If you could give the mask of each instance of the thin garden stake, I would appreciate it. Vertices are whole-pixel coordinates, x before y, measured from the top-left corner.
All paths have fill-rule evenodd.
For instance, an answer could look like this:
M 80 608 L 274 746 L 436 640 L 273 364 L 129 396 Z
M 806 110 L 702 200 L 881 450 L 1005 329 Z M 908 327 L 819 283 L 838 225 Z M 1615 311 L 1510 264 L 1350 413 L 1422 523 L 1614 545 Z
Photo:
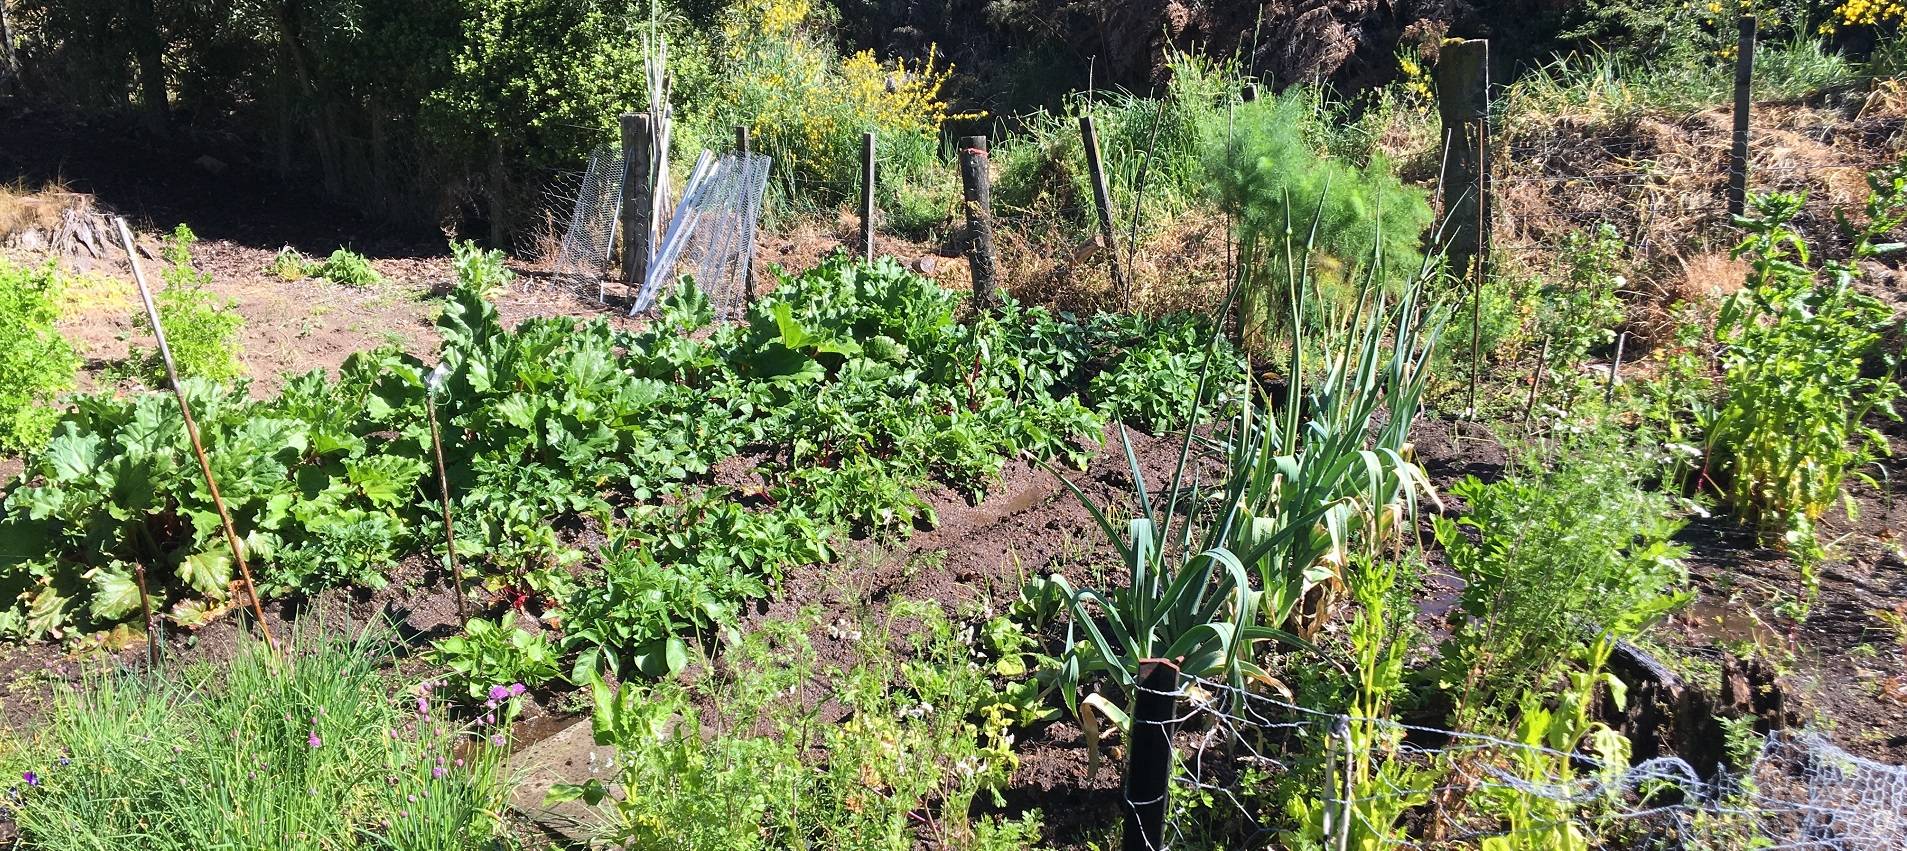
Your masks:
M 436 399 L 445 375 L 444 367 L 440 364 L 427 379 L 427 394 L 425 406 L 430 430 L 440 493 L 442 516 L 445 529 L 446 559 L 455 589 L 455 600 L 460 623 L 467 623 L 465 596 L 465 579 L 455 556 L 455 539 L 453 530 L 451 501 L 438 418 L 435 413 Z
M 1614 391 L 1619 381 L 1619 374 L 1622 363 L 1627 334 L 1626 330 L 1620 334 L 1618 338 L 1605 391 L 1605 405 L 1613 400 Z
M 1536 365 L 1532 373 L 1531 388 L 1521 420 L 1522 424 L 1527 424 L 1531 418 L 1540 390 L 1542 383 L 1547 371 L 1547 359 L 1551 344 L 1553 338 L 1545 336 Z
M 1343 785 L 1336 834 L 1336 851 L 1348 851 L 1351 819 L 1354 812 L 1355 779 L 1352 762 L 1355 757 L 1348 716 L 1339 715 L 1332 735 L 1337 741 L 1341 756 Z
M 138 253 L 131 233 L 123 217 L 115 217 L 114 221 L 122 239 L 145 310 L 152 325 L 159 352 L 166 369 L 169 381 L 181 411 L 184 426 L 221 522 L 225 538 L 241 573 L 245 591 L 249 596 L 258 627 L 270 647 L 277 649 L 277 644 L 265 619 L 260 599 L 229 512 L 221 496 L 195 421 L 192 415 L 167 343 L 160 317 L 138 259 Z

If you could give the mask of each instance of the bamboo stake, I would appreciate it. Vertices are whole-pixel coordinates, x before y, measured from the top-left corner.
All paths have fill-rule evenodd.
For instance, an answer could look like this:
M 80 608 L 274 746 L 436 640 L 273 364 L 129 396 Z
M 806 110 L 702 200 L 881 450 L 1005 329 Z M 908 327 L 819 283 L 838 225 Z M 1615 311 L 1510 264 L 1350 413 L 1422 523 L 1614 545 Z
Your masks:
M 435 411 L 437 394 L 444 376 L 442 364 L 427 380 L 426 412 L 430 430 L 440 493 L 442 515 L 445 528 L 446 558 L 454 584 L 456 605 L 460 623 L 468 623 L 465 599 L 465 579 L 454 553 L 455 541 L 452 523 L 452 509 L 439 425 Z
M 1547 371 L 1547 359 L 1552 341 L 1550 337 L 1545 337 L 1536 366 L 1532 375 L 1531 388 L 1521 420 L 1522 424 L 1527 424 L 1532 416 L 1534 407 L 1538 399 L 1543 379 Z
M 245 591 L 249 596 L 258 627 L 270 647 L 277 651 L 278 645 L 266 621 L 258 593 L 229 512 L 220 493 L 197 427 L 181 384 L 150 289 L 138 260 L 138 253 L 131 233 L 123 217 L 115 217 L 114 221 L 122 239 L 143 304 L 152 325 L 159 352 L 166 369 L 170 385 L 180 408 L 185 429 L 222 525 L 224 535 L 242 576 Z

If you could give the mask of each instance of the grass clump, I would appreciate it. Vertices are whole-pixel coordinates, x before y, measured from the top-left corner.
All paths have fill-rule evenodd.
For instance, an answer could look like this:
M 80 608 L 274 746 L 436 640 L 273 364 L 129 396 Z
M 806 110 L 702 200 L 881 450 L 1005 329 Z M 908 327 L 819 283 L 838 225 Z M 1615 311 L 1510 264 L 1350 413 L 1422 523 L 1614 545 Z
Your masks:
M 60 695 L 53 716 L 12 752 L 0 753 L 6 775 L 20 782 L 8 804 L 25 846 L 45 851 L 96 851 L 124 846 L 127 837 L 149 851 L 210 848 L 285 849 L 488 849 L 503 833 L 499 818 L 507 788 L 502 769 L 501 726 L 452 723 L 432 690 L 392 695 L 379 667 L 387 658 L 377 639 L 367 635 L 354 642 L 313 640 L 280 659 L 261 644 L 247 644 L 226 669 L 197 666 L 163 674 L 115 673 L 94 678 L 78 691 Z
M 154 298 L 173 360 L 181 378 L 202 378 L 213 381 L 228 381 L 243 375 L 237 336 L 245 321 L 231 302 L 209 292 L 210 275 L 193 267 L 190 250 L 198 238 L 186 224 L 180 224 L 164 242 L 161 255 L 168 265 L 162 275 L 165 286 Z M 166 387 L 168 382 L 164 361 L 157 349 L 134 346 L 128 361 L 133 374 L 152 387 Z M 149 335 L 153 329 L 144 310 L 134 313 L 134 326 Z
M 59 392 L 73 388 L 79 361 L 68 341 L 55 330 L 63 281 L 52 264 L 36 269 L 18 266 L 0 259 L 0 451 L 17 452 L 43 445 L 59 413 L 51 404 Z

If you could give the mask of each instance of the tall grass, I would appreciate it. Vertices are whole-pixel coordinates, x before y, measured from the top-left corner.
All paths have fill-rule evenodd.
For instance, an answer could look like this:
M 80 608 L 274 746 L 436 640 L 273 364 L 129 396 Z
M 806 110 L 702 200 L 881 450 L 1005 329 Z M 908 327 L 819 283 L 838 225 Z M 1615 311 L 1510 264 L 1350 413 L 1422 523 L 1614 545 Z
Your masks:
M 9 804 L 25 847 L 55 851 L 106 851 L 110 849 L 413 849 L 437 851 L 494 847 L 503 797 L 502 749 L 486 738 L 493 730 L 460 727 L 449 721 L 429 694 L 390 693 L 378 640 L 369 634 L 355 642 L 311 641 L 309 648 L 278 658 L 263 645 L 247 644 L 224 669 L 198 665 L 176 674 L 115 673 L 94 678 L 58 700 L 52 717 L 11 753 L 0 752 L 6 775 L 20 782 Z
M 1081 115 L 1093 116 L 1120 238 L 1127 238 L 1135 211 L 1142 221 L 1158 223 L 1189 208 L 1204 197 L 1203 159 L 1210 139 L 1224 136 L 1229 104 L 1245 81 L 1235 64 L 1177 52 L 1169 60 L 1170 82 L 1156 98 L 1123 91 L 1076 92 L 1061 112 L 1039 111 L 1016 119 L 1017 129 L 994 145 L 993 160 L 999 165 L 995 201 L 1008 216 L 1031 211 L 1053 214 L 1075 234 L 1083 235 L 1095 227 L 1092 187 L 1078 121 Z
M 1686 113 L 1732 102 L 1735 61 L 1730 56 L 1677 49 L 1657 57 L 1641 58 L 1601 49 L 1562 57 L 1531 71 L 1510 86 L 1504 109 L 1511 121 L 1547 122 L 1566 115 L 1588 120 L 1618 119 L 1648 112 Z M 1859 64 L 1830 49 L 1822 38 L 1804 36 L 1785 41 L 1761 43 L 1755 53 L 1754 97 L 1759 100 L 1792 100 L 1859 81 Z

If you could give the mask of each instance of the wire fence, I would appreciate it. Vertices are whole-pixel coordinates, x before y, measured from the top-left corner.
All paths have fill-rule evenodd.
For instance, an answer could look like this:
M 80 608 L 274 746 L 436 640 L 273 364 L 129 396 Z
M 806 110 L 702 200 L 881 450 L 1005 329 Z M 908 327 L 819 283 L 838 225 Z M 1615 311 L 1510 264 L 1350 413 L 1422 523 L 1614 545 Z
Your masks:
M 1605 740 L 1597 753 L 1593 729 L 1573 726 L 1558 739 L 1551 729 L 1524 727 L 1520 740 L 1326 712 L 1210 680 L 1187 677 L 1173 691 L 1139 689 L 1140 693 L 1170 698 L 1177 707 L 1169 719 L 1153 721 L 1173 742 L 1175 758 L 1169 793 L 1178 805 L 1171 809 L 1155 848 L 1322 846 L 1329 849 L 1568 848 L 1631 849 L 1696 848 L 1819 849 L 1823 851 L 1875 851 L 1907 848 L 1907 769 L 1855 756 L 1817 733 L 1775 731 L 1738 772 L 1718 769 L 1708 778 L 1682 758 L 1667 756 L 1629 764 L 1625 749 Z M 1275 791 L 1301 789 L 1316 806 L 1295 810 Z M 1129 791 L 1122 804 L 1137 811 L 1159 800 L 1134 800 Z M 1560 711 L 1549 723 L 1569 724 Z

